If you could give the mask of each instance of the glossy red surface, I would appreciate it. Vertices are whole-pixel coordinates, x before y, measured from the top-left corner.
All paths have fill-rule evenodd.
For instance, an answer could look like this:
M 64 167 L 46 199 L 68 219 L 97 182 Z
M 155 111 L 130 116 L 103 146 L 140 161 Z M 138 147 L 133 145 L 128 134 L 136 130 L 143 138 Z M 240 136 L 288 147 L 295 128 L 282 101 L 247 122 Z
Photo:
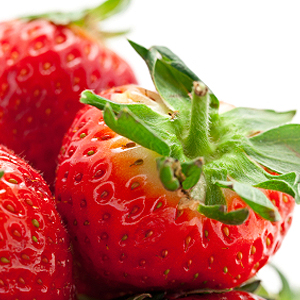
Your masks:
M 0 300 L 20 299 L 25 300 L 29 299 L 58 300 L 74 299 L 74 287 L 72 275 L 72 258 L 69 238 L 58 214 L 55 208 L 55 204 L 47 185 L 37 172 L 20 159 L 8 152 L 6 148 L 0 146 L 0 169 L 5 171 L 0 181 Z
M 54 181 L 57 157 L 63 137 L 72 122 L 76 112 L 83 106 L 79 101 L 80 93 L 85 89 L 92 89 L 97 92 L 112 86 L 136 82 L 135 76 L 126 62 L 99 42 L 73 27 L 57 26 L 45 20 L 36 20 L 28 22 L 16 20 L 14 21 L 0 23 L 0 142 L 24 157 L 38 170 L 43 171 L 45 180 L 50 184 Z

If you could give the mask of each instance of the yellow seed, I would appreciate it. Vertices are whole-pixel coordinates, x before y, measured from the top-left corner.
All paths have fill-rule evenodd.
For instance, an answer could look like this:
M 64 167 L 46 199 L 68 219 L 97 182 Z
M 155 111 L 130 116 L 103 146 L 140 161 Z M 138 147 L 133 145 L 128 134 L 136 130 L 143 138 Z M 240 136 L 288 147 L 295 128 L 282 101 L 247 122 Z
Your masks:
M 242 259 L 243 255 L 241 252 L 238 252 L 237 255 L 237 259 L 240 260 Z
M 39 228 L 40 224 L 39 223 L 36 219 L 32 219 L 32 223 L 34 227 Z
M 8 204 L 6 207 L 7 210 L 14 213 L 15 211 L 14 207 L 12 205 Z
M 190 243 L 192 238 L 189 236 L 188 236 L 185 241 L 186 247 L 187 248 L 188 247 Z
M 271 245 L 271 241 L 269 237 L 267 237 L 266 240 L 266 245 L 269 246 Z
M 168 254 L 168 250 L 163 250 L 162 253 L 162 257 L 165 258 Z
M 37 50 L 41 49 L 44 45 L 41 41 L 39 41 L 34 45 L 34 49 Z
M 5 257 L 1 257 L 1 259 L 0 259 L 2 263 L 7 263 L 5 264 L 10 263 L 10 260 Z
M 256 270 L 256 268 L 257 270 L 259 266 L 259 262 L 257 262 L 254 266 L 253 268 Z
M 71 53 L 67 55 L 67 62 L 70 62 L 75 59 L 75 58 L 74 54 Z
M 21 76 L 25 76 L 28 72 L 28 70 L 23 68 L 23 70 L 22 68 L 19 74 Z
M 47 115 L 50 115 L 51 111 L 50 107 L 49 109 L 48 107 L 45 111 L 46 116 Z
M 164 274 L 167 275 L 169 274 L 170 270 L 171 269 L 168 269 L 164 271 Z
M 132 190 L 138 187 L 139 185 L 140 187 L 140 183 L 138 182 L 134 182 L 133 184 L 132 182 L 131 189 Z
M 61 44 L 64 40 L 65 39 L 61 36 L 57 36 L 55 40 L 55 41 L 57 44 Z
M 126 234 L 122 237 L 122 241 L 124 241 L 128 239 L 128 235 Z
M 21 233 L 19 231 L 15 230 L 13 231 L 13 235 L 17 237 L 21 237 Z
M 225 267 L 224 266 L 223 271 L 225 274 L 228 273 L 228 269 L 229 268 Z
M 22 253 L 21 258 L 25 260 L 29 260 L 30 258 L 27 254 L 23 254 Z
M 94 154 L 95 152 L 92 150 L 91 150 L 87 152 L 87 155 L 90 156 Z
M 206 229 L 204 232 L 206 239 L 208 236 L 208 231 Z
M 11 178 L 7 181 L 10 183 L 14 184 L 18 184 L 18 181 L 16 179 L 12 178 Z
M 228 238 L 229 234 L 229 228 L 228 227 L 224 227 L 223 230 L 224 233 Z
M 283 202 L 287 203 L 288 201 L 288 197 L 285 195 L 283 195 L 282 200 L 283 198 Z
M 162 202 L 160 202 L 156 205 L 155 209 L 157 209 L 161 207 L 162 206 Z
M 253 245 L 252 245 L 251 249 L 251 253 L 253 256 L 256 252 L 256 247 Z
M 25 280 L 21 277 L 20 276 L 18 281 L 20 282 L 18 283 L 25 284 Z
M 147 231 L 145 235 L 146 239 L 147 238 L 153 235 L 153 231 L 151 230 L 149 231 Z
M 46 70 L 47 70 L 51 68 L 51 63 L 47 62 L 45 64 L 44 62 L 43 69 Z
M 130 142 L 126 143 L 125 147 L 127 148 L 131 148 L 136 146 L 136 143 L 134 142 Z

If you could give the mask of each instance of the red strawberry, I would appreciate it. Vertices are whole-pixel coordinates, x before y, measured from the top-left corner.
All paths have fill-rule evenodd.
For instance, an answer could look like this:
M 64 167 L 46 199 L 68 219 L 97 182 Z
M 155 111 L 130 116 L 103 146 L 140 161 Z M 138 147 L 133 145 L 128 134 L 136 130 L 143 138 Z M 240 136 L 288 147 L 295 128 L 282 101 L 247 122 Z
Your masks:
M 77 111 L 83 106 L 79 101 L 80 92 L 87 88 L 98 91 L 117 85 L 137 82 L 135 76 L 127 63 L 104 45 L 102 41 L 89 32 L 88 25 L 82 22 L 80 27 L 73 22 L 61 26 L 55 18 L 55 22 L 47 19 L 47 15 L 39 18 L 14 20 L 0 23 L 0 95 L 0 142 L 23 156 L 37 169 L 44 173 L 44 177 L 49 184 L 53 182 L 55 176 L 56 160 L 64 134 L 70 125 Z M 81 18 L 95 17 L 93 10 L 88 12 Z
M 55 208 L 55 203 L 52 198 L 48 187 L 40 175 L 26 163 L 4 147 L 0 145 L 0 167 L 1 171 L 0 188 L 0 294 L 1 300 L 22 299 L 41 299 L 45 300 L 62 299 L 74 299 L 74 286 L 72 276 L 72 257 L 68 237 Z
M 94 107 L 86 107 L 79 112 L 64 140 L 57 173 L 56 190 L 58 209 L 68 222 L 68 226 L 80 264 L 90 273 L 91 280 L 95 280 L 94 291 L 105 300 L 104 292 L 110 291 L 126 293 L 155 290 L 227 289 L 239 285 L 254 275 L 278 249 L 290 225 L 295 201 L 293 197 L 299 200 L 296 169 L 300 158 L 292 152 L 299 152 L 299 143 L 288 142 L 300 134 L 300 125 L 281 125 L 292 118 L 295 112 L 277 113 L 273 111 L 245 109 L 235 109 L 220 115 L 218 113 L 218 99 L 198 80 L 192 87 L 195 75 L 167 48 L 155 47 L 149 50 L 132 43 L 147 62 L 159 94 L 132 85 L 112 89 L 97 96 L 89 91 L 83 92 L 82 101 L 100 107 L 104 112 Z M 271 170 L 278 175 L 267 173 L 264 168 Z M 272 147 L 272 159 L 267 155 Z M 266 131 L 262 134 L 252 135 L 261 131 Z

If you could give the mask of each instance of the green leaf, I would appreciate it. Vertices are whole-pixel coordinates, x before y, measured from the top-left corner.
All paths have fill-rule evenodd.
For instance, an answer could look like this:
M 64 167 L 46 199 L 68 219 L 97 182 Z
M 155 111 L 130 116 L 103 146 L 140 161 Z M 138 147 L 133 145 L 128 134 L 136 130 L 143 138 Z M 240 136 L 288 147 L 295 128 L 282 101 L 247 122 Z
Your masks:
M 95 18 L 100 21 L 102 21 L 111 17 L 121 12 L 126 10 L 129 6 L 131 2 L 131 0 L 108 0 L 106 1 L 95 8 L 87 10 L 87 14 Z
M 225 224 L 232 225 L 239 225 L 244 223 L 247 219 L 249 215 L 249 212 L 247 208 L 240 209 L 229 212 L 227 212 L 226 207 L 227 206 L 221 205 L 214 205 L 208 206 L 200 204 L 199 203 L 198 210 L 199 212 L 209 218 L 212 219 L 219 221 Z
M 154 46 L 149 49 L 153 49 L 160 53 L 162 55 L 162 59 L 169 63 L 170 65 L 182 73 L 186 75 L 194 81 L 201 81 L 197 75 L 189 69 L 181 59 L 169 49 L 165 47 L 161 46 Z
M 80 100 L 82 103 L 94 106 L 101 110 L 104 110 L 107 103 L 110 105 L 114 113 L 118 115 L 122 109 L 127 108 L 134 114 L 141 119 L 146 123 L 152 124 L 158 126 L 158 127 L 163 126 L 165 131 L 168 131 L 168 135 L 173 130 L 171 125 L 166 124 L 171 121 L 171 117 L 169 115 L 158 112 L 153 109 L 149 106 L 145 104 L 137 102 L 137 103 L 131 102 L 133 103 L 120 103 L 112 101 L 95 94 L 91 90 L 86 90 L 82 92 Z M 166 129 L 165 126 L 169 126 Z M 164 123 L 164 125 L 161 124 Z
M 191 103 L 191 99 L 189 95 L 191 93 L 193 85 L 193 80 L 170 65 L 165 62 L 161 60 L 156 60 L 153 73 L 154 81 L 157 90 L 169 108 L 170 107 L 173 111 L 178 111 L 181 113 L 186 110 L 190 111 Z
M 131 1 L 129 0 L 107 0 L 95 8 L 72 12 L 53 12 L 42 14 L 27 16 L 23 17 L 24 19 L 31 20 L 42 18 L 50 21 L 58 25 L 67 25 L 73 23 L 79 26 L 85 26 L 87 19 L 93 19 L 94 24 L 98 22 L 102 21 L 113 16 L 120 12 L 125 10 L 129 5 Z
M 300 170 L 300 124 L 287 124 L 269 130 L 253 137 L 249 138 L 249 144 L 243 146 L 246 152 L 246 153 L 258 162 L 269 169 L 281 174 L 282 173 L 287 173 Z
M 86 17 L 86 11 L 78 11 L 74 12 L 51 12 L 43 14 L 33 15 L 22 17 L 27 20 L 44 19 L 58 25 L 67 25 L 73 23 L 75 23 L 80 26 L 83 25 L 84 21 L 83 22 L 85 15 Z
M 139 119 L 126 108 L 123 108 L 116 117 L 109 103 L 107 103 L 105 107 L 103 115 L 105 123 L 115 132 L 121 135 L 126 137 L 142 146 L 154 151 L 164 156 L 169 156 L 171 151 L 169 145 L 163 140 L 159 137 Z
M 244 291 L 250 293 L 255 293 L 259 288 L 261 284 L 261 280 L 254 280 L 252 281 L 247 283 L 240 286 L 236 288 L 235 289 L 235 290 Z
M 159 173 L 159 177 L 163 185 L 167 190 L 174 191 L 178 190 L 181 186 L 180 180 L 176 175 L 176 165 L 178 165 L 178 162 L 170 158 L 163 157 L 157 159 L 157 166 Z
M 128 40 L 130 44 L 134 49 L 142 58 L 145 62 L 149 70 L 151 76 L 153 81 L 154 64 L 155 66 L 156 61 L 159 57 L 158 53 L 156 50 L 152 50 L 152 51 L 130 40 Z
M 199 181 L 202 171 L 203 159 L 202 161 L 201 157 L 190 162 L 186 162 L 181 164 L 182 172 L 185 176 L 186 177 L 185 179 L 182 183 L 182 187 L 184 190 L 188 190 L 194 187 Z
M 190 90 L 191 84 L 194 81 L 203 82 L 194 72 L 190 70 L 180 58 L 169 49 L 165 47 L 161 46 L 152 46 L 149 50 L 140 45 L 129 40 L 129 42 L 139 55 L 143 58 L 147 65 L 154 82 L 154 67 L 157 60 L 163 61 L 165 63 L 169 64 L 172 68 L 176 69 L 180 73 L 187 76 L 190 80 L 186 88 Z M 211 101 L 210 105 L 212 110 L 216 110 L 212 114 L 217 112 L 219 106 L 219 102 L 216 96 L 209 90 Z
M 204 165 L 203 167 L 203 171 L 205 178 L 206 191 L 205 196 L 205 203 L 207 206 L 210 205 L 221 205 L 225 206 L 227 205 L 224 194 L 223 194 L 222 190 L 219 186 L 214 183 L 217 181 L 225 181 L 227 180 L 227 176 L 228 174 L 226 168 L 222 168 L 221 166 L 208 165 Z
M 237 182 L 223 181 L 218 181 L 215 183 L 221 187 L 229 188 L 236 192 L 251 208 L 263 218 L 272 222 L 279 221 L 281 217 L 278 211 L 271 201 L 267 198 L 263 192 L 258 189 L 253 187 L 250 185 Z
M 276 179 L 272 179 L 270 180 L 256 184 L 255 187 L 261 188 L 264 189 L 272 190 L 276 191 L 280 191 L 290 195 L 293 197 L 297 196 L 296 195 L 296 193 L 292 186 L 287 183 L 286 181 Z
M 151 127 L 151 132 L 167 144 L 168 144 L 171 150 L 170 155 L 176 159 L 182 158 L 183 154 L 183 150 L 181 145 L 177 138 L 174 126 L 172 124 L 172 120 L 170 115 L 163 113 L 155 111 L 155 107 L 153 108 L 145 104 L 141 103 L 119 103 L 111 101 L 93 93 L 92 91 L 86 90 L 82 92 L 80 100 L 83 103 L 91 105 L 97 107 L 103 111 L 108 103 L 114 113 L 115 114 L 119 114 L 123 109 L 128 110 L 140 121 L 139 128 L 144 125 L 147 127 L 147 132 Z M 123 127 L 122 135 L 132 140 L 132 132 L 130 124 L 127 125 L 123 123 L 124 129 Z M 146 145 L 143 138 L 141 141 L 135 140 L 135 142 L 141 145 Z
M 252 135 L 262 131 L 265 131 L 291 121 L 295 115 L 296 111 L 278 112 L 273 111 L 275 110 L 263 110 L 248 108 L 239 107 L 226 112 L 221 115 L 222 120 L 224 120 L 226 124 L 230 124 L 234 126 L 240 132 L 246 135 Z

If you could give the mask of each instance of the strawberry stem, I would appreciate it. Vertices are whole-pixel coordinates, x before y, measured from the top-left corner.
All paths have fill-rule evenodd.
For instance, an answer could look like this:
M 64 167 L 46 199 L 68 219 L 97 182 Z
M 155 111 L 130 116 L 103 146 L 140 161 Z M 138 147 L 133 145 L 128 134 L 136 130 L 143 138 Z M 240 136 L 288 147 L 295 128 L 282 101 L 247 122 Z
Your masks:
M 201 82 L 194 82 L 192 93 L 192 102 L 190 122 L 188 135 L 184 141 L 184 151 L 186 156 L 192 159 L 199 157 L 204 156 L 211 152 L 212 146 L 209 140 L 209 103 L 210 99 L 207 86 L 206 86 Z

